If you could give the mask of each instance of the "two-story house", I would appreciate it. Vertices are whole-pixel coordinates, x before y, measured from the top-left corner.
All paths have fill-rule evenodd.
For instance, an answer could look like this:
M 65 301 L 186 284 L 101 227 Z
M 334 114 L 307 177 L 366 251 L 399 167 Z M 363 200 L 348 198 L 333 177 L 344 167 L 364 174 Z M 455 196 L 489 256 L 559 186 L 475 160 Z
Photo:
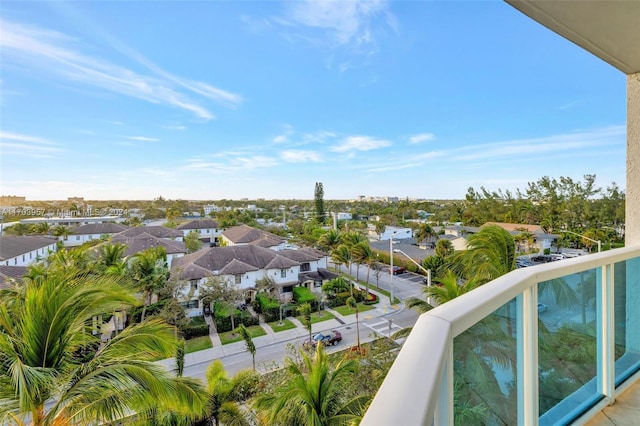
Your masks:
M 258 229 L 245 225 L 240 225 L 228 229 L 223 232 L 221 236 L 222 245 L 227 246 L 252 245 L 267 248 L 278 251 L 285 249 L 286 241 L 285 239 L 272 233 Z
M 186 237 L 190 232 L 194 231 L 199 235 L 199 239 L 205 243 L 209 243 L 215 246 L 219 245 L 219 239 L 223 231 L 219 227 L 218 222 L 212 219 L 197 219 L 181 224 L 176 227 L 176 230 L 183 232 L 183 236 Z
M 189 283 L 183 289 L 181 302 L 185 308 L 188 316 L 202 315 L 202 296 L 199 289 L 210 279 L 217 280 L 243 292 L 243 298 L 248 301 L 253 300 L 257 290 L 257 281 L 268 277 L 275 285 L 282 301 L 286 302 L 292 299 L 293 286 L 304 285 L 318 293 L 323 282 L 336 276 L 325 269 L 328 255 L 313 249 L 285 250 L 277 251 L 255 245 L 245 244 L 222 247 L 214 247 L 196 252 L 174 260 L 171 269 L 171 277 Z
M 71 234 L 67 236 L 60 236 L 59 238 L 63 243 L 65 247 L 79 246 L 89 241 L 102 239 L 103 238 L 112 236 L 128 229 L 130 227 L 116 223 L 92 223 L 90 224 L 82 225 L 72 229 Z

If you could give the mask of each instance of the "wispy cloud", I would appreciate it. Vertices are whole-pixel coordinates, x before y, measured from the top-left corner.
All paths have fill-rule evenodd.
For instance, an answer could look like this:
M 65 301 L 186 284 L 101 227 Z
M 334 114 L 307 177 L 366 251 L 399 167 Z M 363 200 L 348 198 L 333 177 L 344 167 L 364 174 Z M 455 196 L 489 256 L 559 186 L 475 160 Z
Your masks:
M 0 130 L 0 151 L 3 156 L 8 155 L 19 155 L 35 157 L 52 157 L 54 153 L 58 152 L 62 150 L 59 144 L 40 137 L 33 136 L 3 131 Z
M 290 150 L 280 152 L 280 157 L 285 161 L 291 163 L 317 162 L 322 162 L 322 157 L 320 153 L 313 151 Z
M 388 9 L 388 2 L 380 0 L 366 1 L 310 1 L 287 2 L 288 7 L 286 16 L 280 23 L 287 23 L 299 26 L 304 26 L 321 30 L 327 33 L 335 44 L 339 46 L 345 45 L 356 46 L 373 46 L 375 42 L 374 28 L 380 24 L 379 18 L 383 18 L 387 25 L 394 26 L 395 22 Z
M 409 140 L 409 144 L 418 144 L 429 141 L 435 140 L 435 135 L 431 133 L 420 133 L 422 134 L 417 134 L 410 137 Z
M 160 141 L 160 139 L 142 136 L 126 136 L 127 139 L 138 141 L 147 142 L 156 142 Z
M 47 71 L 50 77 L 60 78 L 68 82 L 95 87 L 105 90 L 137 98 L 148 102 L 180 108 L 191 112 L 201 119 L 209 120 L 215 117 L 207 107 L 189 97 L 181 88 L 234 109 L 243 101 L 241 96 L 212 86 L 207 83 L 180 78 L 160 68 L 136 52 L 114 39 L 107 37 L 112 47 L 147 67 L 153 74 L 144 75 L 127 68 L 81 52 L 79 42 L 59 32 L 0 19 L 1 38 L 0 45 L 3 50 L 3 61 Z
M 382 148 L 393 145 L 390 141 L 364 136 L 351 136 L 346 138 L 340 143 L 330 148 L 331 151 L 336 152 L 368 151 Z
M 231 158 L 226 158 L 222 161 L 209 161 L 202 158 L 197 158 L 189 159 L 183 169 L 194 171 L 199 171 L 217 174 L 221 174 L 241 171 L 245 172 L 250 170 L 273 167 L 280 163 L 275 158 L 266 156 L 256 155 L 241 155 Z
M 338 136 L 336 133 L 329 131 L 323 130 L 312 132 L 304 132 L 296 131 L 294 127 L 290 125 L 287 125 L 282 133 L 274 137 L 272 140 L 275 144 L 287 144 L 290 146 L 301 146 L 311 144 L 324 144 L 327 140 L 334 139 Z
M 182 125 L 167 125 L 162 127 L 169 130 L 186 130 L 187 128 L 186 126 Z

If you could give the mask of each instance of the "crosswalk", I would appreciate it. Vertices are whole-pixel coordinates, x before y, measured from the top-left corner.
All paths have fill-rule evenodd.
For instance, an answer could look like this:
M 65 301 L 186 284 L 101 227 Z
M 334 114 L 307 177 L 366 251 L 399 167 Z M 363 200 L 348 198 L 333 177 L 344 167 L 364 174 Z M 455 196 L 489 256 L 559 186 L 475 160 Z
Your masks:
M 403 328 L 396 324 L 390 319 L 375 318 L 375 321 L 365 322 L 364 325 L 374 331 L 378 335 L 390 337 L 391 336 L 398 331 Z

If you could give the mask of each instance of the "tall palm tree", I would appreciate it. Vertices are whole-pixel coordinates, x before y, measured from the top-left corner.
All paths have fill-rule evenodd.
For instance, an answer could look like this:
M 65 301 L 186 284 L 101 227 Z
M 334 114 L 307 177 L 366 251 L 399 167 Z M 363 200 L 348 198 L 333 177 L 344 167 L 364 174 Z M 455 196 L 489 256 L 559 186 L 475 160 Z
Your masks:
M 258 415 L 266 424 L 275 425 L 311 425 L 318 426 L 356 423 L 364 413 L 365 405 L 370 399 L 370 395 L 357 396 L 349 400 L 347 395 L 348 383 L 353 380 L 358 370 L 358 362 L 354 359 L 343 358 L 333 369 L 326 354 L 321 345 L 317 345 L 314 359 L 302 351 L 302 365 L 298 365 L 290 358 L 285 359 L 285 368 L 289 378 L 286 384 L 273 392 L 258 395 L 253 405 L 258 411 Z
M 361 242 L 353 246 L 352 253 L 354 260 L 359 264 L 357 265 L 364 264 L 368 266 L 367 270 L 366 287 L 366 294 L 368 298 L 369 292 L 369 277 L 372 263 L 375 261 L 375 256 L 367 240 L 366 242 Z M 356 279 L 359 279 L 358 274 Z
M 330 257 L 334 263 L 338 266 L 338 271 L 340 265 L 348 266 L 349 272 L 350 274 L 351 270 L 351 253 L 349 249 L 345 244 L 341 244 L 331 251 Z
M 332 250 L 340 244 L 341 238 L 340 240 L 341 235 L 339 230 L 331 229 L 322 235 L 318 240 L 318 244 L 322 249 L 327 250 Z
M 99 257 L 98 262 L 107 270 L 111 269 L 117 271 L 123 270 L 125 264 L 123 260 L 126 249 L 126 245 L 119 243 L 107 243 L 100 245 L 99 250 Z
M 161 406 L 171 411 L 185 415 L 202 412 L 206 402 L 200 395 L 201 391 L 197 382 L 189 379 L 176 379 L 152 361 L 172 356 L 175 352 L 175 341 L 172 327 L 157 319 L 130 327 L 102 345 L 89 326 L 93 318 L 108 314 L 123 305 L 135 304 L 136 300 L 129 288 L 114 279 L 66 269 L 52 269 L 40 283 L 28 281 L 21 285 L 0 291 L 0 421 L 21 424 L 28 420 L 32 425 L 80 425 L 115 422 L 134 412 L 142 417 L 155 406 Z
M 216 360 L 210 364 L 206 371 L 208 404 L 208 411 L 207 415 L 213 422 L 216 426 L 220 424 L 242 426 L 251 424 L 248 419 L 248 413 L 242 409 L 239 404 L 252 397 L 255 392 L 259 380 L 258 376 L 254 371 L 244 370 L 238 373 L 231 379 L 228 377 L 221 360 Z
M 146 309 L 151 303 L 153 296 L 166 282 L 169 275 L 169 271 L 166 260 L 166 250 L 162 247 L 153 247 L 142 252 L 136 253 L 132 258 L 129 267 L 131 274 L 131 278 L 141 292 L 143 292 L 144 302 L 141 317 L 141 321 L 145 320 Z
M 428 301 L 416 297 L 412 297 L 405 300 L 405 305 L 421 313 L 427 312 L 435 307 L 443 304 L 478 287 L 478 281 L 470 280 L 460 284 L 458 279 L 452 271 L 448 270 L 440 280 L 438 285 L 425 287 L 423 291 Z
M 360 353 L 361 346 L 360 342 L 359 323 L 359 311 L 357 303 L 354 297 L 349 297 L 346 301 L 346 305 L 350 308 L 354 309 L 355 311 L 356 318 L 357 340 L 357 345 L 359 353 Z

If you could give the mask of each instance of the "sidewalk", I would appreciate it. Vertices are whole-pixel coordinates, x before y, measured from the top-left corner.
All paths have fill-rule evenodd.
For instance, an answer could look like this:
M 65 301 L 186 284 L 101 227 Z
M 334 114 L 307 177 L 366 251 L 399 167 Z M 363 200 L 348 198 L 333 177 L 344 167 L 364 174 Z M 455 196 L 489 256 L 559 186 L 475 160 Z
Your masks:
M 185 355 L 185 367 L 203 363 L 208 363 L 223 357 L 246 352 L 246 346 L 244 340 L 222 345 L 219 337 L 211 323 L 210 327 L 211 331 L 210 337 L 212 341 L 213 348 L 191 353 Z M 297 326 L 293 329 L 285 330 L 275 333 L 267 323 L 260 324 L 266 332 L 266 335 L 256 337 L 252 339 L 257 349 L 280 343 L 303 341 L 308 338 L 309 332 L 300 321 L 293 317 L 286 318 Z M 371 289 L 369 291 L 379 297 L 379 302 L 374 309 L 359 313 L 360 322 L 375 318 L 395 314 L 404 310 L 404 303 L 390 306 L 388 297 Z M 319 322 L 312 325 L 312 334 L 338 328 L 356 323 L 355 314 L 344 316 L 332 309 L 324 308 L 336 318 L 330 320 Z M 167 369 L 175 369 L 175 358 L 169 358 L 156 362 Z M 208 318 L 207 323 L 211 322 L 211 318 Z

